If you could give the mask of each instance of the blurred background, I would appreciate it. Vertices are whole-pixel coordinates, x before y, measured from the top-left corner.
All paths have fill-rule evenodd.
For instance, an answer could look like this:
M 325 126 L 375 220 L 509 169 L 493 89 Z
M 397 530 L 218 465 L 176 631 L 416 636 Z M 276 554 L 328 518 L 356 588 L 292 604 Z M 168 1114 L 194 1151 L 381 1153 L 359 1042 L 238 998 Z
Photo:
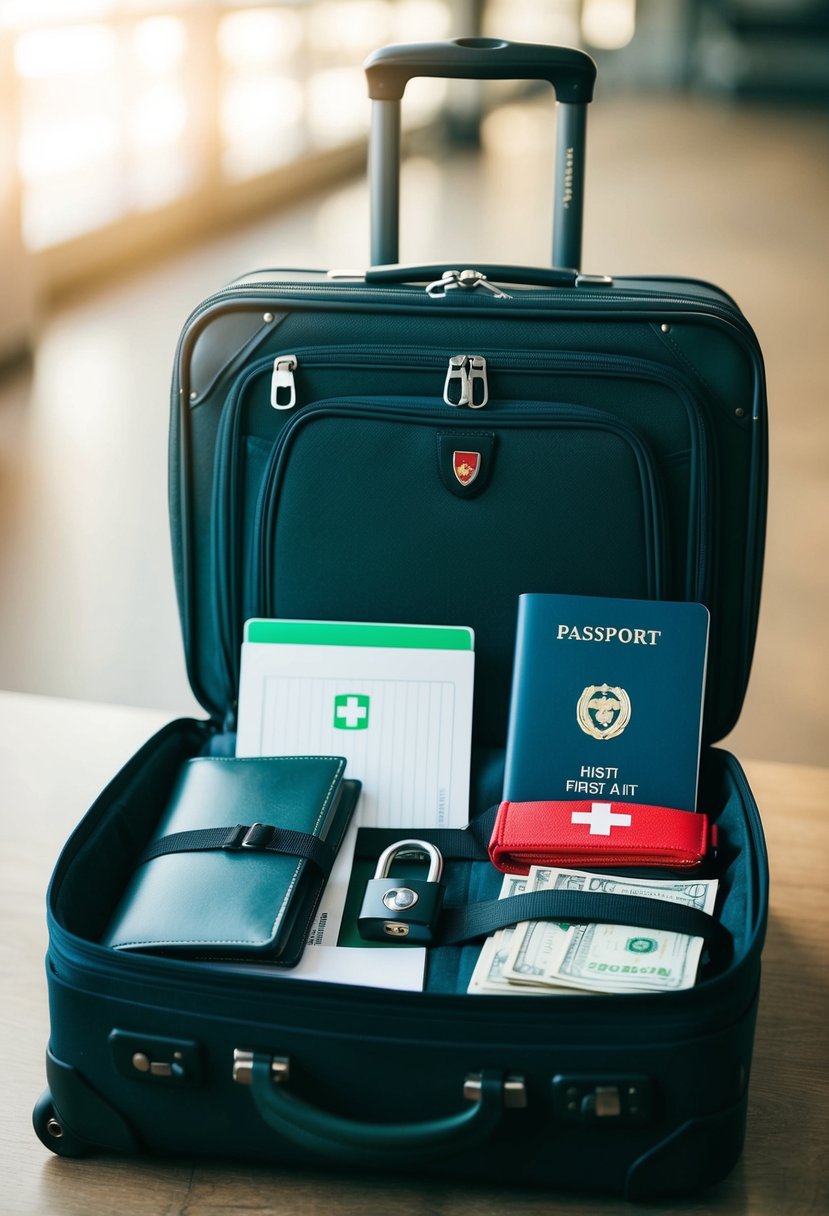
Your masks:
M 829 3 L 817 0 L 296 0 L 259 4 L 193 0 L 0 0 L 0 689 L 198 713 L 186 680 L 172 579 L 166 505 L 168 387 L 176 340 L 186 316 L 202 297 L 244 271 L 261 266 L 364 267 L 368 261 L 368 202 L 364 175 L 369 106 L 360 65 L 369 51 L 385 43 L 481 34 L 584 47 L 599 63 L 599 84 L 589 120 L 584 269 L 591 272 L 676 274 L 712 280 L 736 297 L 758 334 L 767 361 L 772 439 L 770 507 L 765 586 L 755 664 L 744 713 L 728 744 L 743 756 L 825 764 L 828 732 L 813 699 L 827 683 L 829 382 L 824 294 L 829 258 Z M 549 256 L 555 111 L 548 89 L 417 80 L 406 93 L 401 260 L 545 262 Z

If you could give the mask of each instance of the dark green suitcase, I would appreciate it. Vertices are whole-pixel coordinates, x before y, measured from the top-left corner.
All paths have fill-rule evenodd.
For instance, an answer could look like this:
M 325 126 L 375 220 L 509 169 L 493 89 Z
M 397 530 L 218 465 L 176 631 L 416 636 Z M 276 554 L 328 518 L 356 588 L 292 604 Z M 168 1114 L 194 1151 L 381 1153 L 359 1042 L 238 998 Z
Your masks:
M 449 1177 L 619 1191 L 634 1199 L 703 1186 L 724 1176 L 740 1155 L 769 889 L 762 830 L 750 789 L 734 757 L 712 746 L 737 720 L 748 678 L 758 613 L 767 482 L 765 378 L 757 339 L 732 299 L 713 286 L 685 279 L 599 279 L 578 274 L 586 107 L 596 68 L 581 52 L 478 40 L 379 51 L 366 64 L 376 113 L 372 140 L 373 270 L 347 281 L 318 272 L 265 271 L 246 276 L 201 303 L 184 327 L 176 359 L 172 400 L 170 499 L 175 568 L 190 681 L 209 719 L 174 722 L 149 742 L 105 790 L 66 845 L 50 887 L 48 975 L 52 1021 L 47 1091 L 35 1110 L 35 1127 L 47 1147 L 66 1156 L 102 1149 L 430 1171 Z M 465 994 L 480 942 L 433 948 L 424 994 L 309 984 L 275 986 L 279 980 L 176 959 L 120 954 L 96 944 L 181 765 L 194 754 L 233 754 L 241 625 L 251 616 L 463 624 L 476 630 L 476 673 L 471 810 L 476 816 L 499 801 L 518 593 L 526 591 L 700 600 L 712 611 L 700 803 L 720 827 L 718 921 L 729 941 L 726 953 L 713 951 L 696 987 L 679 993 L 544 1001 Z M 414 75 L 537 77 L 551 81 L 559 100 L 555 255 L 556 268 L 396 267 L 399 97 Z M 448 864 L 447 905 L 495 898 L 501 878 L 486 861 L 453 861 Z M 457 451 L 473 455 L 474 474 L 457 466 Z M 157 1067 L 136 1070 L 136 1054 Z

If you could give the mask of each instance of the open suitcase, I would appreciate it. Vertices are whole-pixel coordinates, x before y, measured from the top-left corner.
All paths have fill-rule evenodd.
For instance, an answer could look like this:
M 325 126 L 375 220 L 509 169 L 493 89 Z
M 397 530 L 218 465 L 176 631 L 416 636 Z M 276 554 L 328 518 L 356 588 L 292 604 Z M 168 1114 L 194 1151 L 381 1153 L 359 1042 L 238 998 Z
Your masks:
M 48 1089 L 34 1109 L 35 1130 L 48 1148 L 68 1157 L 97 1151 L 233 1157 L 274 1163 L 425 1171 L 450 1178 L 611 1190 L 636 1199 L 709 1185 L 732 1169 L 742 1144 L 768 894 L 763 832 L 751 792 L 735 758 L 713 745 L 737 719 L 748 678 L 758 610 L 767 477 L 764 375 L 757 339 L 730 296 L 692 280 L 595 278 L 579 271 L 585 115 L 596 69 L 581 52 L 477 40 L 378 51 L 366 64 L 372 98 L 373 271 L 347 280 L 321 272 L 258 271 L 203 301 L 186 323 L 177 353 L 172 399 L 170 499 L 175 568 L 189 676 L 208 719 L 174 721 L 148 742 L 105 789 L 69 840 L 57 864 L 48 897 L 51 1036 L 47 1057 Z M 434 948 L 423 993 L 305 983 L 190 960 L 120 952 L 100 945 L 101 935 L 182 765 L 196 755 L 233 755 L 242 624 L 252 616 L 470 625 L 475 629 L 476 669 L 470 813 L 478 816 L 500 799 L 518 594 L 527 590 L 705 602 L 711 628 L 699 802 L 719 826 L 717 918 L 729 950 L 711 954 L 695 987 L 683 992 L 544 1000 L 466 994 L 480 940 Z M 396 266 L 399 104 L 407 79 L 417 75 L 547 79 L 559 101 L 554 268 Z M 501 878 L 488 861 L 448 861 L 446 904 L 496 898 Z M 451 469 L 458 445 L 485 454 L 480 476 L 465 487 Z

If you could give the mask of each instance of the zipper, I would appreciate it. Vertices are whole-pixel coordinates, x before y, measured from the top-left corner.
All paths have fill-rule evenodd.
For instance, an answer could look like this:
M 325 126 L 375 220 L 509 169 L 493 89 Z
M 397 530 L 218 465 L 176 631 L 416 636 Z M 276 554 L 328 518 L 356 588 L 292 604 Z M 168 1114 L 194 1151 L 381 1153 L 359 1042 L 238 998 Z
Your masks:
M 453 406 L 466 406 L 473 409 L 483 408 L 489 400 L 486 359 L 479 355 L 458 355 L 450 358 L 444 385 L 443 399 L 446 404 Z M 457 401 L 454 397 L 457 386 Z

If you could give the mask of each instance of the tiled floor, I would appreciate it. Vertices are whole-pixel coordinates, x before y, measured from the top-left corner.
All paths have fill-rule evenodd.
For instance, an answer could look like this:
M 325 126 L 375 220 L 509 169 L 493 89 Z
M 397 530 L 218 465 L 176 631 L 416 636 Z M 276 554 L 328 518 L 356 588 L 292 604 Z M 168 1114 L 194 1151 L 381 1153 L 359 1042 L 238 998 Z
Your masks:
M 361 181 L 168 260 L 64 307 L 45 320 L 33 370 L 0 379 L 0 688 L 190 711 L 193 707 L 181 654 L 167 537 L 166 460 L 169 373 L 178 332 L 190 308 L 209 291 L 253 266 L 363 265 L 367 262 L 366 191 Z M 745 710 L 730 743 L 741 755 L 825 764 L 829 751 L 821 701 L 827 683 L 829 380 L 824 292 L 829 268 L 826 222 L 829 211 L 829 122 L 826 114 L 733 108 L 697 101 L 616 96 L 595 107 L 590 129 L 584 269 L 595 272 L 684 274 L 717 281 L 736 297 L 757 331 L 767 359 L 772 432 L 771 487 L 765 587 L 756 660 Z M 485 157 L 454 156 L 439 167 L 421 157 L 408 162 L 404 177 L 402 260 L 539 262 L 547 257 L 552 124 L 548 107 L 530 106 L 503 110 L 490 119 Z

